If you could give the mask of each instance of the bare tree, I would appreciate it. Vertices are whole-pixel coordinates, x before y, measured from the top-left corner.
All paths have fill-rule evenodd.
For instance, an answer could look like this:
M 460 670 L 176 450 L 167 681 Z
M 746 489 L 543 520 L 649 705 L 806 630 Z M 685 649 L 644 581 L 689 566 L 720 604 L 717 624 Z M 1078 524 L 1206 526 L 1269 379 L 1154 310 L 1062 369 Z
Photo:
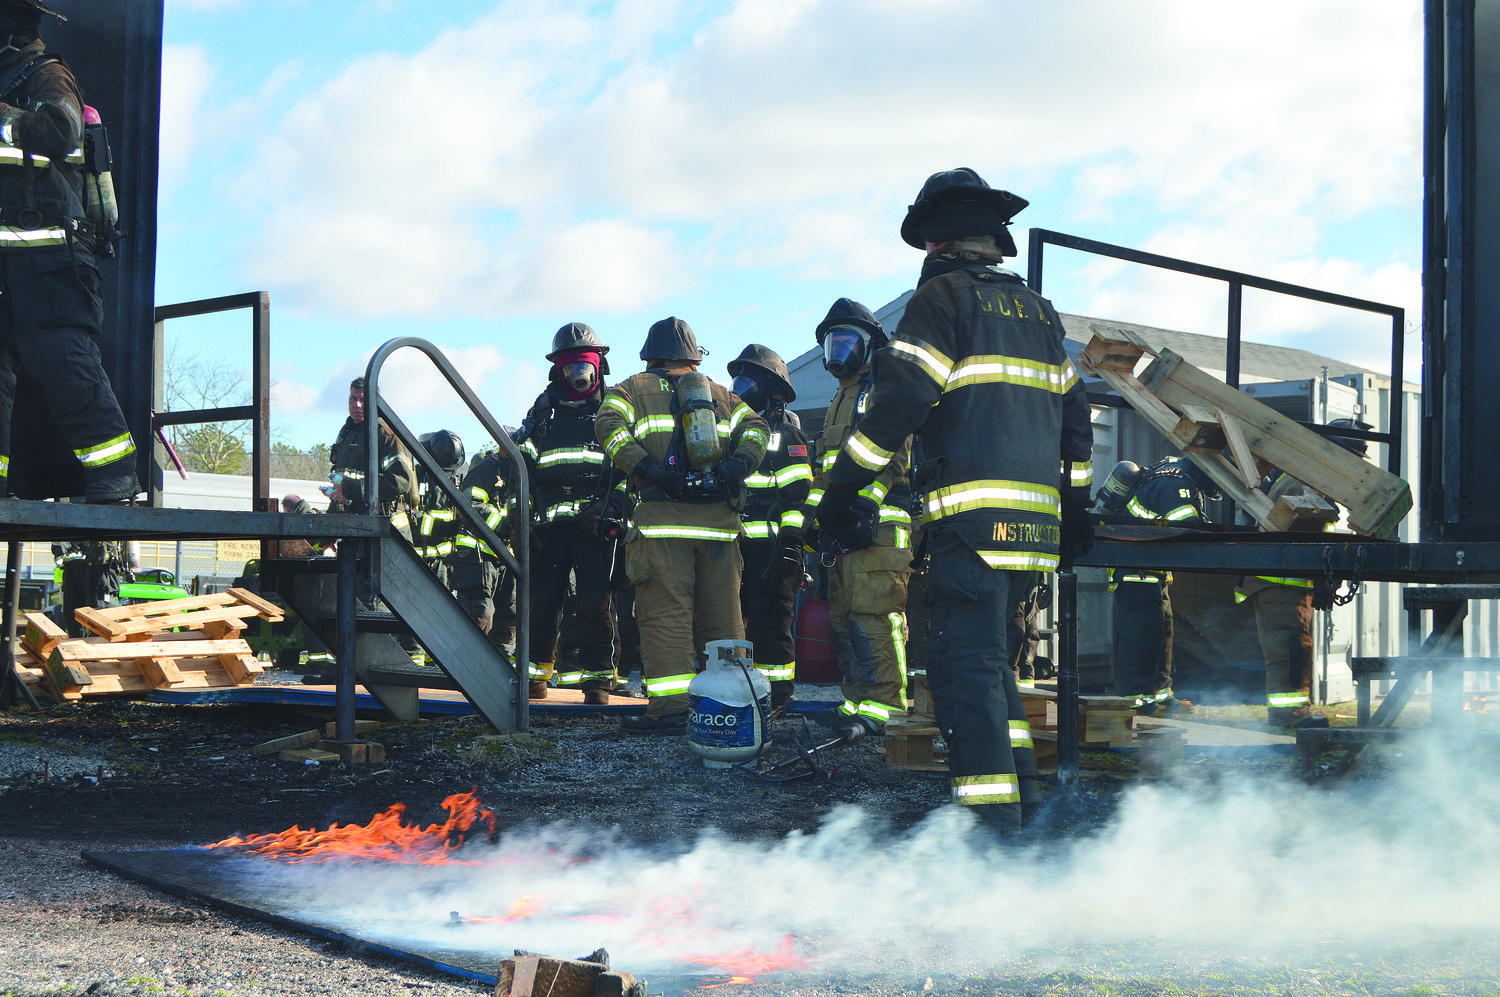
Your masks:
M 249 404 L 249 380 L 244 371 L 224 357 L 207 357 L 197 354 L 185 354 L 175 342 L 170 348 L 164 364 L 163 387 L 167 411 L 206 409 Z M 172 426 L 169 430 L 172 446 L 189 471 L 236 474 L 243 472 L 246 461 L 246 437 L 251 426 L 247 420 L 231 422 Z

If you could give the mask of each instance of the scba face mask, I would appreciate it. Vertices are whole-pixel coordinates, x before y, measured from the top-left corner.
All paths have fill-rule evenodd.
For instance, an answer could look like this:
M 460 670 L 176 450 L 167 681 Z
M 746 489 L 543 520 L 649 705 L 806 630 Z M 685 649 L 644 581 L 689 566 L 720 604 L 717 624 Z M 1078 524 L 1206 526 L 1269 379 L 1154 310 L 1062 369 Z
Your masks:
M 591 392 L 597 383 L 598 373 L 593 363 L 584 361 L 561 364 L 559 370 L 564 384 L 576 395 L 585 395 Z
M 842 379 L 858 373 L 866 363 L 869 332 L 850 326 L 838 326 L 827 331 L 823 343 L 825 369 L 836 378 Z
M 734 378 L 731 389 L 747 405 L 756 412 L 763 412 L 770 401 L 769 393 L 763 384 L 752 377 L 742 374 Z

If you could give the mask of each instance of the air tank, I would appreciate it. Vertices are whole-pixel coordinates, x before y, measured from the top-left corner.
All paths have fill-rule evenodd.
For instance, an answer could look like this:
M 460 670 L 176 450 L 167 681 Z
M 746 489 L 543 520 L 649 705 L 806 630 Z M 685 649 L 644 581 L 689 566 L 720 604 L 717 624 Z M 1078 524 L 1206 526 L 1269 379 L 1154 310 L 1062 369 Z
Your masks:
M 694 370 L 678 377 L 676 389 L 679 416 L 689 463 L 694 470 L 706 470 L 713 467 L 723 455 L 718 432 L 717 415 L 711 390 L 711 380 L 705 375 Z
M 1139 482 L 1142 474 L 1140 466 L 1132 461 L 1124 460 L 1117 463 L 1101 486 L 1096 498 L 1096 505 L 1099 511 L 1114 514 L 1123 512 L 1128 498 Z
M 770 715 L 770 683 L 753 665 L 753 648 L 750 642 L 742 640 L 719 640 L 706 643 L 707 666 L 690 682 L 687 736 L 690 749 L 704 759 L 705 767 L 724 768 L 756 758 L 764 747 Z

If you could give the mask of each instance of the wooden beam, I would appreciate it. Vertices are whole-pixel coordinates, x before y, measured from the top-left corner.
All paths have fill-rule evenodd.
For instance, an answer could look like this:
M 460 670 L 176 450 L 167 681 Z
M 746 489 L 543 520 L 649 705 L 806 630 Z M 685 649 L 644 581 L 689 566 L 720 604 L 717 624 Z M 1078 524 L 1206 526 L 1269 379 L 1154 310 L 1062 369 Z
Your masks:
M 1156 356 L 1155 351 L 1136 334 L 1125 328 L 1097 322 L 1090 324 L 1091 339 L 1081 353 L 1081 364 L 1091 371 L 1112 370 L 1131 373 L 1143 355 Z
M 1241 427 L 1234 417 L 1226 413 L 1220 408 L 1215 408 L 1215 415 L 1221 428 L 1241 477 L 1249 488 L 1257 487 L 1261 477 L 1257 470 L 1258 464 Z

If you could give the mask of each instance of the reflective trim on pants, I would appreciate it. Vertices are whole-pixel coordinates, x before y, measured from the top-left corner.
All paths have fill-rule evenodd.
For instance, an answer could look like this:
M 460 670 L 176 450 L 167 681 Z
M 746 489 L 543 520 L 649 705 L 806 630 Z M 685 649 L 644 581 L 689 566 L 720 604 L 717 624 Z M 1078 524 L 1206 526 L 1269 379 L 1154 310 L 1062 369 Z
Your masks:
M 951 779 L 953 803 L 970 806 L 990 804 L 1019 803 L 1020 799 L 1018 780 L 1012 772 L 992 775 L 956 776 Z

